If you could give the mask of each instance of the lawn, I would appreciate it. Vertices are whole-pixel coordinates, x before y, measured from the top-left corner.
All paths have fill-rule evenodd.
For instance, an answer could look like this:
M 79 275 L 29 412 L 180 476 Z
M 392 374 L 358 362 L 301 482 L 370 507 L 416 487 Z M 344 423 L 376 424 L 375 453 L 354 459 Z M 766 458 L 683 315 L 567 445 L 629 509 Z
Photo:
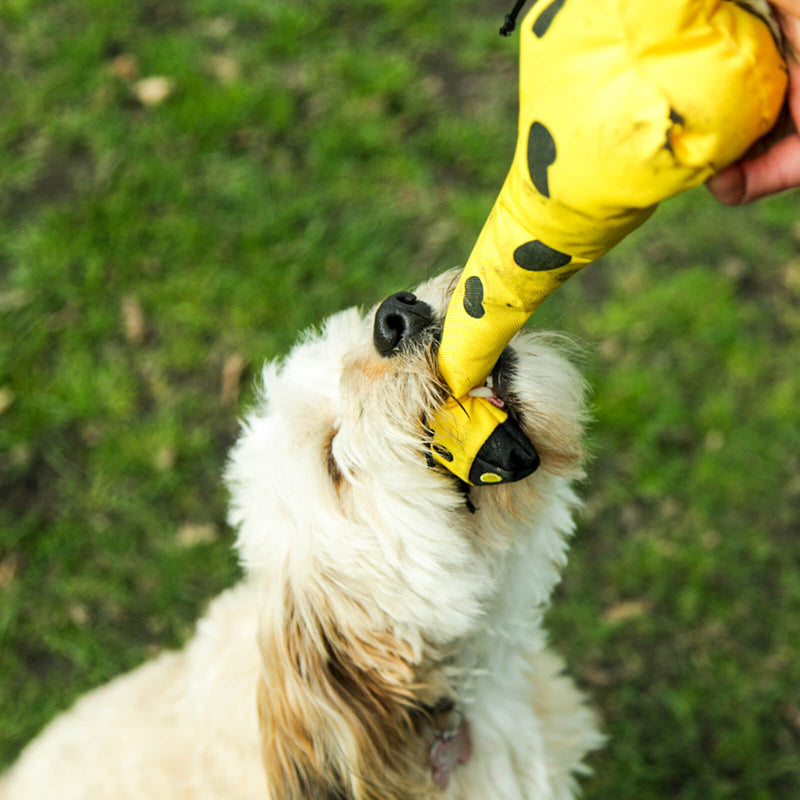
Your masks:
M 103 0 L 6 0 L 0 11 L 0 766 L 78 694 L 186 638 L 207 600 L 238 577 L 219 475 L 262 360 L 283 353 L 300 330 L 343 306 L 369 303 L 465 260 L 509 166 L 516 134 L 516 46 L 496 33 L 511 2 L 394 0 L 151 0 L 111 4 Z M 532 324 L 564 331 L 584 344 L 583 368 L 594 389 L 590 474 L 583 488 L 586 504 L 566 577 L 550 619 L 553 640 L 604 719 L 609 745 L 592 759 L 594 775 L 583 784 L 590 800 L 797 798 L 800 790 L 800 197 L 792 193 L 740 210 L 722 208 L 701 189 L 666 203 L 649 223 L 605 259 L 574 278 L 537 312 Z

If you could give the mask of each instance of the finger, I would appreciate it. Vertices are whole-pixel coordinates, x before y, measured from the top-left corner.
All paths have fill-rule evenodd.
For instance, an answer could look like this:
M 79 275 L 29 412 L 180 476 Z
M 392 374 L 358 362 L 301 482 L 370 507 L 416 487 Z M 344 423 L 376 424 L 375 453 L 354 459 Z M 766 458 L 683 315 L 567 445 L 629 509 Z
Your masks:
M 776 16 L 786 45 L 785 50 L 785 54 L 790 65 L 797 64 L 800 59 L 800 0 L 791 0 L 791 4 L 798 7 L 792 10 L 783 10 L 776 8 Z
M 787 60 L 789 75 L 789 80 L 787 92 L 787 101 L 789 110 L 796 130 L 800 131 L 800 62 L 793 58 Z M 798 34 L 800 34 L 800 25 L 798 28 Z M 797 50 L 800 54 L 800 49 Z
M 721 172 L 709 181 L 709 189 L 719 201 L 729 205 L 739 205 L 749 203 L 762 197 L 796 187 L 800 185 L 800 137 L 794 135 L 785 138 L 777 143 L 761 156 L 740 162 Z
M 726 205 L 738 205 L 742 203 L 746 188 L 745 179 L 741 164 L 737 162 L 713 176 L 706 182 L 706 186 L 713 196 L 720 202 Z
M 800 17 L 800 0 L 770 0 L 770 4 L 777 9 L 789 15 L 793 15 L 796 17 Z

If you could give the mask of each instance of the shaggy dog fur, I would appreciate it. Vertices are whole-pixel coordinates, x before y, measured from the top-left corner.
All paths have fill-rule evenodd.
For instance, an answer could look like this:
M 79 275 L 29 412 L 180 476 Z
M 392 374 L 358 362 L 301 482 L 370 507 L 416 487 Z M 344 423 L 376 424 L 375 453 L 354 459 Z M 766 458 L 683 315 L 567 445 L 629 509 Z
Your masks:
M 88 694 L 29 745 L 0 788 L 4 800 L 100 798 L 330 800 L 544 800 L 573 798 L 584 755 L 602 743 L 591 713 L 546 642 L 542 619 L 564 563 L 577 500 L 570 484 L 581 475 L 584 381 L 558 350 L 556 337 L 528 332 L 518 334 L 503 359 L 496 387 L 540 453 L 541 468 L 516 484 L 470 489 L 469 498 L 451 475 L 426 463 L 424 422 L 445 398 L 435 370 L 436 339 L 455 278 L 451 272 L 416 290 L 435 312 L 433 321 L 387 359 L 373 348 L 373 318 L 350 309 L 327 320 L 321 331 L 307 334 L 283 362 L 265 366 L 263 396 L 246 420 L 226 471 L 238 549 L 246 574 L 242 582 L 214 600 L 191 642 Z M 472 759 L 454 769 L 445 790 L 434 785 L 429 752 L 445 730 L 466 732 L 465 719 L 471 732 Z

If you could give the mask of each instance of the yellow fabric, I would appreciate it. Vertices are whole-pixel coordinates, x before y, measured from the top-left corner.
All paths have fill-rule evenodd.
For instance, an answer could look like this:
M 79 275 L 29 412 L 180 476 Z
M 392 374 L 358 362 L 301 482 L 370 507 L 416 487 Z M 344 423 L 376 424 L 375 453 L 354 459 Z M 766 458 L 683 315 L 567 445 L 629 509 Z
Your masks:
M 517 147 L 511 169 L 464 270 L 447 311 L 439 356 L 440 371 L 457 399 L 484 382 L 506 344 L 546 297 L 578 270 L 601 256 L 648 218 L 660 201 L 697 185 L 738 158 L 774 125 L 786 93 L 787 71 L 768 25 L 756 14 L 728 0 L 538 0 L 520 25 L 520 108 Z M 452 422 L 465 414 L 453 400 L 434 423 L 435 441 L 446 438 L 454 461 L 439 460 L 466 481 L 471 460 L 492 432 L 494 414 Z
M 433 454 L 436 459 L 447 466 L 449 470 L 467 482 L 475 457 L 493 430 L 507 419 L 507 413 L 480 398 L 467 396 L 461 399 L 461 405 L 451 404 L 438 416 L 434 440 Z M 481 482 L 486 483 L 499 483 L 503 480 L 496 474 L 487 469 Z M 471 447 L 464 448 L 464 443 L 474 442 Z

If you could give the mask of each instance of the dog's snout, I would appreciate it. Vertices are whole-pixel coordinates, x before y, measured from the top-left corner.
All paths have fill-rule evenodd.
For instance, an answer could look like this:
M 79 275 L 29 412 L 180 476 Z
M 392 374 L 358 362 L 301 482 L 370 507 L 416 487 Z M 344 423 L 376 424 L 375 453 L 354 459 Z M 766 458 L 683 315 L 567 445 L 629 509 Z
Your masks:
M 377 309 L 374 320 L 373 339 L 375 346 L 381 356 L 389 357 L 395 354 L 403 343 L 412 339 L 431 324 L 433 320 L 433 312 L 430 306 L 409 292 L 400 292 L 387 297 Z

